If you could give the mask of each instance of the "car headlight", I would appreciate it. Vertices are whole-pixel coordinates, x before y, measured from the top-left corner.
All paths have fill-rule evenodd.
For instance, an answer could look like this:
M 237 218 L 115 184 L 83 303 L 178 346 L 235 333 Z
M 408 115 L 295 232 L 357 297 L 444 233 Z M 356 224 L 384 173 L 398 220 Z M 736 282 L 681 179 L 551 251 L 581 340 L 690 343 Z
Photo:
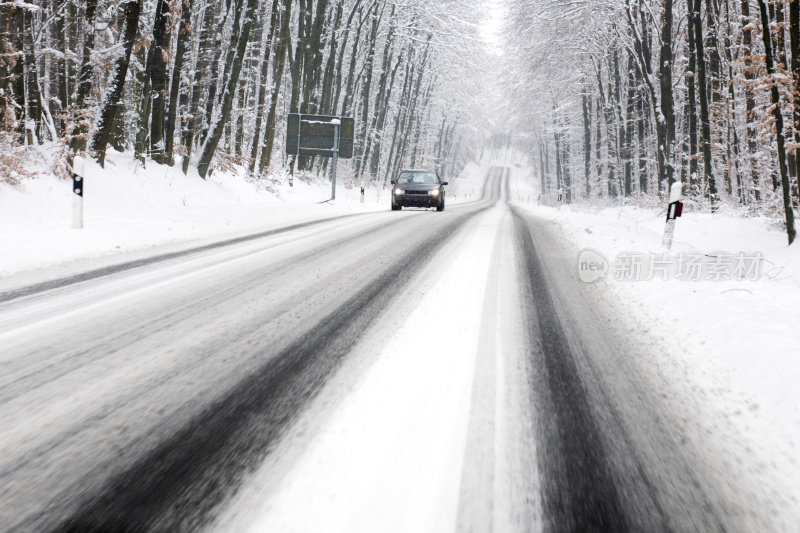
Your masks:
M 403 195 L 405 191 L 404 190 L 399 188 L 395 188 L 394 190 L 394 194 L 397 195 Z
M 435 197 L 439 195 L 440 194 L 440 190 L 439 189 L 436 189 L 429 191 L 428 194 Z

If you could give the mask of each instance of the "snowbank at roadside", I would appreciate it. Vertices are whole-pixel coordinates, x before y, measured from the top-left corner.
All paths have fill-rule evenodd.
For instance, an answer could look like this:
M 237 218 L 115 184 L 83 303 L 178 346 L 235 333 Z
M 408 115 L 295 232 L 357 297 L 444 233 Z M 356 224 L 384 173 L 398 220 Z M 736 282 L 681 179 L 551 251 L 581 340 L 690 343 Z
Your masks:
M 609 270 L 601 283 L 612 293 L 632 322 L 648 326 L 666 340 L 665 349 L 671 349 L 704 366 L 728 373 L 742 391 L 758 399 L 759 405 L 752 405 L 753 410 L 764 409 L 800 440 L 800 331 L 800 246 L 787 246 L 786 233 L 769 218 L 748 218 L 723 210 L 717 214 L 686 212 L 677 222 L 673 247 L 667 258 L 675 269 L 680 259 L 699 255 L 711 265 L 721 257 L 736 258 L 743 254 L 760 254 L 763 258 L 758 279 L 714 279 L 703 274 L 676 280 L 671 274 L 664 281 L 658 272 L 650 280 L 622 281 L 629 267 L 622 263 L 634 256 L 643 259 L 641 278 L 647 278 L 648 258 L 661 256 L 666 209 L 646 209 L 630 206 L 598 209 L 564 206 L 557 208 L 536 206 L 538 191 L 533 179 L 520 175 L 511 186 L 518 204 L 545 221 L 556 226 L 575 247 L 575 263 L 568 266 L 578 272 L 579 252 L 587 247 L 596 250 L 608 262 Z
M 0 277 L 89 258 L 107 258 L 121 253 L 164 245 L 257 231 L 317 219 L 352 213 L 387 210 L 389 205 L 389 190 L 368 189 L 362 204 L 358 187 L 346 188 L 344 179 L 338 180 L 336 201 L 330 201 L 330 182 L 323 178 L 313 181 L 294 180 L 291 187 L 287 175 L 267 180 L 249 180 L 233 173 L 216 172 L 203 181 L 193 167 L 185 177 L 179 167 L 171 167 L 148 161 L 145 167 L 133 159 L 132 154 L 109 151 L 104 170 L 91 159 L 87 161 L 84 218 L 85 224 L 82 230 L 71 230 L 72 212 L 71 182 L 49 175 L 23 181 L 17 185 L 0 184 Z M 481 189 L 473 184 L 482 177 L 479 168 L 472 164 L 465 173 L 466 179 L 450 179 L 448 202 L 455 203 L 477 199 Z

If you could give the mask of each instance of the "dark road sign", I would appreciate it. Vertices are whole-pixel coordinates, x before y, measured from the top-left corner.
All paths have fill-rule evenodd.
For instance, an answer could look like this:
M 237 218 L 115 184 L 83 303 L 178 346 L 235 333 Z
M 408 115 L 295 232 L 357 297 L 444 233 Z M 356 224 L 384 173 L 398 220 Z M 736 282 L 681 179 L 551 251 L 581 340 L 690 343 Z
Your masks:
M 291 155 L 300 155 L 330 157 L 334 156 L 335 140 L 335 121 L 339 120 L 339 150 L 338 157 L 347 159 L 353 157 L 354 137 L 354 118 L 348 118 L 317 115 L 297 114 L 293 113 L 288 115 L 286 152 Z

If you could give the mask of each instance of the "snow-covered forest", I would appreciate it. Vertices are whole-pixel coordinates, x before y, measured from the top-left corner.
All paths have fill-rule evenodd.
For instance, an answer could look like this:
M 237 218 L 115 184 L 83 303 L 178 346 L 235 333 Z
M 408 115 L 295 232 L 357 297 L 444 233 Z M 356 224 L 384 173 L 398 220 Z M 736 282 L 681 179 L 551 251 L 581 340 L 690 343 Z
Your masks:
M 800 523 L 800 257 L 794 222 L 800 195 L 800 0 L 0 0 L 0 533 L 27 531 L 323 531 L 330 533 L 605 531 L 796 532 Z M 337 137 L 347 139 L 341 158 L 331 158 Z
M 517 140 L 527 145 L 539 165 L 543 190 L 563 188 L 566 202 L 587 198 L 617 200 L 661 195 L 676 179 L 687 184 L 690 200 L 697 208 L 714 210 L 724 202 L 746 207 L 746 211 L 773 215 L 787 221 L 790 242 L 794 237 L 792 205 L 797 206 L 800 133 L 800 3 L 787 0 L 594 0 L 590 1 L 524 0 L 508 3 L 508 63 L 518 65 L 522 72 L 509 72 L 507 77 L 516 102 L 526 102 L 516 109 L 515 131 L 524 134 Z
M 326 160 L 287 159 L 284 148 L 285 116 L 291 112 L 349 116 L 356 118 L 356 152 L 350 175 L 382 188 L 400 167 L 428 166 L 456 176 L 468 161 L 480 158 L 490 138 L 496 147 L 511 144 L 527 154 L 540 179 L 544 201 L 554 201 L 560 189 L 566 202 L 645 202 L 659 200 L 674 181 L 683 182 L 693 209 L 715 210 L 722 205 L 741 206 L 744 213 L 765 214 L 785 221 L 790 242 L 794 237 L 792 208 L 798 201 L 800 118 L 800 4 L 787 0 L 526 0 L 489 3 L 460 0 L 269 0 L 63 0 L 22 2 L 0 4 L 0 106 L 3 118 L 2 178 L 10 182 L 30 172 L 19 160 L 26 147 L 49 143 L 59 146 L 64 156 L 54 158 L 57 173 L 68 174 L 69 155 L 87 152 L 102 163 L 107 148 L 134 152 L 139 160 L 196 168 L 201 178 L 218 168 L 240 168 L 257 178 L 277 168 L 321 173 L 329 168 Z M 492 9 L 503 10 L 504 22 L 497 52 L 488 47 L 480 32 Z
M 479 147 L 481 134 L 464 126 L 463 116 L 476 116 L 481 90 L 471 84 L 482 60 L 478 26 L 484 10 L 465 0 L 423 1 L 343 0 L 35 0 L 4 2 L 0 7 L 0 47 L 4 52 L 0 72 L 0 106 L 3 116 L 3 141 L 9 155 L 22 146 L 56 142 L 65 151 L 55 164 L 69 160 L 69 154 L 88 153 L 102 163 L 108 146 L 120 151 L 133 151 L 140 160 L 183 166 L 184 173 L 194 165 L 203 179 L 216 168 L 245 168 L 255 178 L 286 164 L 283 137 L 287 112 L 348 116 L 356 118 L 357 152 L 351 166 L 356 177 L 382 182 L 402 165 L 432 165 L 444 172 L 458 171 Z M 1 180 L 25 175 L 25 168 L 6 156 Z M 323 169 L 327 162 L 302 159 L 290 163 L 301 170 Z

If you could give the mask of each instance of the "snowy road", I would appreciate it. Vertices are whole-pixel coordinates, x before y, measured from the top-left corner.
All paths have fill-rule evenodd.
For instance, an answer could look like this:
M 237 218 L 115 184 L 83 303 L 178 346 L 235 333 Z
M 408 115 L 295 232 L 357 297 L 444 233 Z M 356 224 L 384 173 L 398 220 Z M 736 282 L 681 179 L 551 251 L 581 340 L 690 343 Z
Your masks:
M 763 531 L 783 528 L 773 510 L 783 504 L 728 463 L 729 456 L 709 457 L 689 398 L 679 397 L 647 359 L 648 348 L 620 336 L 575 279 L 574 261 L 551 230 L 509 202 L 508 172 L 490 169 L 482 201 L 448 208 L 444 213 L 408 210 L 344 217 L 72 277 L 0 291 L 0 530 L 5 531 L 497 531 Z

